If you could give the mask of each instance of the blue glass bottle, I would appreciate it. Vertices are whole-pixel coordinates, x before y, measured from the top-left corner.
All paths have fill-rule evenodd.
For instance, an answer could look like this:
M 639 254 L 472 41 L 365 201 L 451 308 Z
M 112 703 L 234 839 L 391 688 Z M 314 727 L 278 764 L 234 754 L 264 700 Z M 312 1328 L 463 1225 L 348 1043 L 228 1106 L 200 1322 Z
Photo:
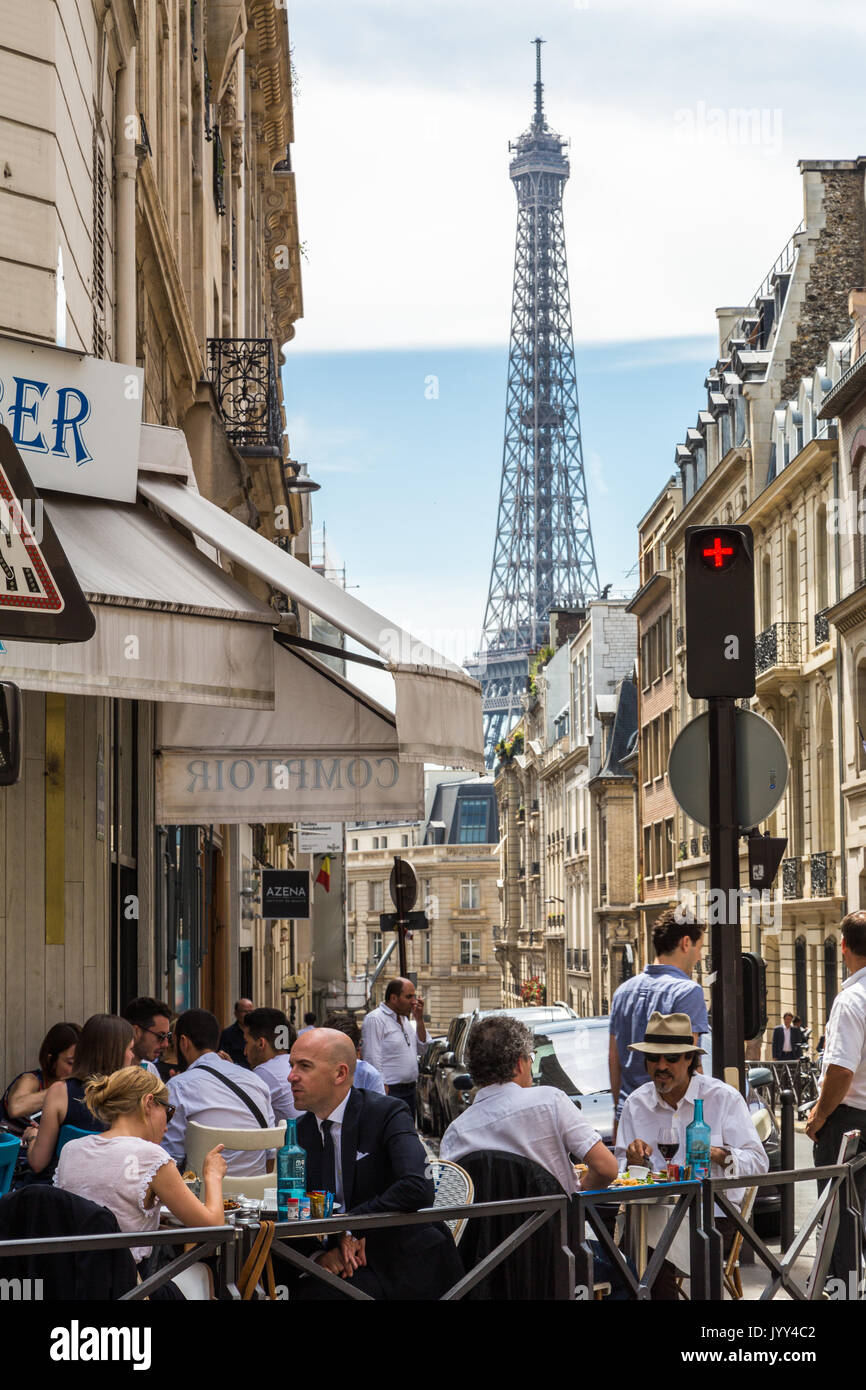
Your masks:
M 701 1179 L 709 1176 L 711 1161 L 711 1129 L 703 1119 L 703 1099 L 696 1099 L 694 1103 L 694 1118 L 686 1129 L 686 1161 L 691 1167 L 691 1179 Z
M 300 1199 L 306 1194 L 306 1152 L 297 1142 L 297 1119 L 288 1119 L 286 1123 L 286 1136 L 284 1144 L 277 1152 L 277 1202 L 279 1219 L 285 1220 L 287 1212 L 287 1199 L 291 1197 Z

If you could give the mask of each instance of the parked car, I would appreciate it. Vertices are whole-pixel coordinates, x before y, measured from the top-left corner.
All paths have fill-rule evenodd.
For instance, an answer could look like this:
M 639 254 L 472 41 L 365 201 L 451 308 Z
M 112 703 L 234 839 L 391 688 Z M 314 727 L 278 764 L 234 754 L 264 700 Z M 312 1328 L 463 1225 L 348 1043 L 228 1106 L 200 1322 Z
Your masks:
M 416 1096 L 416 1109 L 418 1123 L 423 1133 L 434 1135 L 441 1134 L 437 1100 L 435 1093 L 435 1078 L 436 1068 L 442 1056 L 447 1049 L 447 1039 L 443 1037 L 431 1038 L 419 1059 L 419 1069 Z
M 450 1025 L 445 1047 L 431 1064 L 434 1080 L 430 1110 L 435 1113 L 433 1133 L 440 1133 L 473 1101 L 476 1089 L 468 1070 L 468 1045 L 472 1029 L 481 1019 L 500 1013 L 518 1018 L 534 1032 L 537 1044 L 533 1072 L 534 1084 L 558 1084 L 585 1112 L 606 1142 L 612 1142 L 613 1107 L 609 1084 L 607 1061 L 609 1026 L 607 1018 L 582 1019 L 566 1005 L 558 1005 L 482 1011 L 457 1016 Z

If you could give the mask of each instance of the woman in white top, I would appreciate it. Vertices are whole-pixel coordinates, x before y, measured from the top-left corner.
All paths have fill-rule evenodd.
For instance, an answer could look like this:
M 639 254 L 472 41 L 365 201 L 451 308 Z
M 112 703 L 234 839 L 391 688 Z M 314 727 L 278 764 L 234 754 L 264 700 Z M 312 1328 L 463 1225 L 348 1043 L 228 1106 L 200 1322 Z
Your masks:
M 173 1110 L 166 1085 L 139 1066 L 127 1066 L 108 1076 L 93 1076 L 85 1086 L 85 1103 L 92 1114 L 109 1126 L 108 1131 L 68 1142 L 61 1151 L 54 1180 L 56 1186 L 75 1193 L 108 1208 L 116 1217 L 120 1231 L 153 1231 L 158 1228 L 162 1203 L 186 1226 L 212 1226 L 224 1224 L 222 1181 L 227 1168 L 219 1145 L 205 1157 L 202 1174 L 204 1201 L 198 1199 L 184 1182 L 174 1161 L 160 1144 Z M 149 1257 L 152 1247 L 143 1244 L 131 1250 L 137 1263 Z

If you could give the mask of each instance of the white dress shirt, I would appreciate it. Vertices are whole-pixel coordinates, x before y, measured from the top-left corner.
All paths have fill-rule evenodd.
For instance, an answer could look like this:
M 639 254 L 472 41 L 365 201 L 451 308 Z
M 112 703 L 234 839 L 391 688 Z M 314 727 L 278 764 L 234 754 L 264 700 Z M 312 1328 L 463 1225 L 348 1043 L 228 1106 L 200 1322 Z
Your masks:
M 243 1090 L 258 1107 L 270 1127 L 274 1127 L 274 1114 L 270 1091 L 265 1081 L 253 1072 L 223 1059 L 213 1050 L 205 1053 L 184 1071 L 171 1079 L 168 1084 L 170 1103 L 175 1106 L 175 1113 L 166 1130 L 161 1144 L 174 1159 L 183 1160 L 186 1150 L 185 1137 L 187 1121 L 192 1120 L 204 1126 L 233 1129 L 254 1129 L 259 1127 L 253 1114 L 240 1098 L 218 1079 L 201 1068 L 207 1066 L 227 1077 Z M 265 1174 L 267 1159 L 274 1151 L 223 1151 L 230 1177 Z
M 362 1027 L 362 1058 L 378 1070 L 387 1086 L 416 1083 L 418 1076 L 418 1058 L 425 1045 L 418 1038 L 416 1029 L 406 1020 L 383 1003 L 365 1017 Z
M 793 1051 L 791 1039 L 791 1027 L 783 1027 L 783 1052 L 789 1052 Z
M 848 977 L 834 1000 L 826 1028 L 821 1077 L 823 1082 L 828 1066 L 837 1065 L 853 1072 L 852 1082 L 842 1103 L 857 1109 L 866 1109 L 866 966 Z
M 519 1155 L 535 1162 L 552 1174 L 568 1194 L 575 1192 L 579 1186 L 570 1155 L 582 1161 L 590 1149 L 600 1141 L 600 1136 L 578 1108 L 557 1088 L 549 1086 L 524 1087 L 510 1081 L 480 1088 L 471 1106 L 448 1126 L 440 1144 L 440 1157 L 457 1162 L 468 1153 L 490 1149 Z
M 293 1095 L 288 1079 L 291 1066 L 289 1053 L 281 1053 L 253 1068 L 253 1074 L 263 1079 L 270 1092 L 275 1120 L 278 1125 L 283 1120 L 298 1119 L 303 1112 L 296 1109 L 293 1100 Z
M 345 1098 L 330 1115 L 325 1118 L 331 1122 L 330 1132 L 334 1150 L 335 1174 L 335 1200 L 344 1210 L 344 1199 L 341 1160 L 341 1133 L 344 1114 L 351 1093 L 351 1089 Z M 324 1143 L 322 1127 L 323 1120 L 316 1117 L 320 1135 Z
M 648 1082 L 629 1095 L 623 1109 L 616 1137 L 615 1150 L 621 1169 L 625 1169 L 627 1147 L 634 1139 L 642 1139 L 653 1148 L 652 1166 L 664 1166 L 665 1162 L 658 1149 L 658 1139 L 663 1128 L 672 1127 L 679 1137 L 680 1149 L 674 1161 L 684 1164 L 686 1160 L 686 1128 L 694 1118 L 694 1103 L 697 1098 L 704 1100 L 704 1121 L 711 1129 L 711 1146 L 728 1149 L 733 1162 L 724 1169 L 713 1161 L 710 1176 L 720 1177 L 767 1173 L 769 1161 L 744 1098 L 737 1090 L 717 1078 L 697 1073 L 691 1078 L 687 1091 L 675 1108 L 660 1097 L 653 1082 Z M 727 1189 L 725 1194 L 731 1202 L 741 1205 L 744 1189 Z

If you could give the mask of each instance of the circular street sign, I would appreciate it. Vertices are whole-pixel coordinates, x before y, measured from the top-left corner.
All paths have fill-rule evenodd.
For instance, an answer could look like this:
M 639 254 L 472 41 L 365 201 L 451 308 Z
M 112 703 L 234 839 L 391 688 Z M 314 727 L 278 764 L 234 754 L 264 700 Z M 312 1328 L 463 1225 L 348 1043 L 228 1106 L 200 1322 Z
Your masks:
M 395 863 L 390 876 L 389 890 L 392 902 L 396 908 L 400 911 L 400 902 L 397 894 L 402 890 L 402 910 L 404 915 L 409 913 L 413 907 L 417 898 L 418 886 L 416 874 L 411 864 L 407 860 L 400 858 Z
M 781 736 L 770 722 L 756 713 L 738 708 L 735 712 L 738 822 L 742 830 L 750 829 L 767 818 L 781 799 L 785 789 L 789 768 L 787 753 Z M 675 740 L 669 757 L 668 770 L 670 783 L 675 799 L 686 814 L 703 826 L 709 826 L 709 714 L 703 713 L 689 722 Z

